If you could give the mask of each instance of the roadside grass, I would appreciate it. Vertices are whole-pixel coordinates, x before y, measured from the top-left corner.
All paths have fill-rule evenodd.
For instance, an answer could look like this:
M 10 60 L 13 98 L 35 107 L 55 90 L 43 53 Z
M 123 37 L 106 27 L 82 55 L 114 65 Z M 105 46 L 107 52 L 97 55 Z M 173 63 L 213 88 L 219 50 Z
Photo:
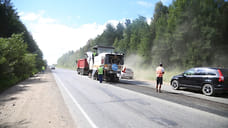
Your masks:
M 9 81 L 2 81 L 1 79 L 0 84 L 1 82 L 0 89 L 0 93 L 7 89 L 8 88 L 9 88 L 13 85 L 9 84 Z
M 20 82 L 25 80 L 34 75 L 39 72 L 38 71 L 36 68 L 31 74 L 31 75 L 26 74 L 22 75 L 19 77 L 13 75 L 11 76 L 6 76 L 2 78 L 0 78 L 0 93 L 13 86 Z
M 173 76 L 181 74 L 183 71 L 184 73 L 184 70 L 176 69 L 172 70 L 167 70 L 164 75 L 163 78 L 164 82 L 171 84 L 170 83 L 170 82 Z
M 0 93 L 9 88 L 13 86 L 19 82 L 20 81 L 17 77 L 13 77 L 9 79 L 6 79 L 8 78 L 0 80 Z

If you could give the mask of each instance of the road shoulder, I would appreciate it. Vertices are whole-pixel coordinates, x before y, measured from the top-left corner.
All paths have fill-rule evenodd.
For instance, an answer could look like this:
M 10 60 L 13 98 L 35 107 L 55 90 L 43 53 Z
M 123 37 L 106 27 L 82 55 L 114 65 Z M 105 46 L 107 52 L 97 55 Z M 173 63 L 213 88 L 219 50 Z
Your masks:
M 75 123 L 72 118 L 66 106 L 59 89 L 56 84 L 55 80 L 50 70 L 48 70 L 43 74 L 39 74 L 24 81 L 12 87 L 1 94 L 0 95 L 0 127 L 5 127 L 9 128 L 18 127 L 18 128 L 23 127 L 42 128 L 47 127 L 52 128 L 69 128 L 76 127 Z

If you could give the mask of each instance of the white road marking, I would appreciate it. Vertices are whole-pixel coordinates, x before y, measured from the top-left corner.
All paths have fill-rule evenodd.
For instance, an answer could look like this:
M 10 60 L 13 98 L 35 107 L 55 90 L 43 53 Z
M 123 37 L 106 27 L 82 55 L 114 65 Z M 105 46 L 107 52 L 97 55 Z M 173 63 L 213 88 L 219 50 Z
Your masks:
M 64 85 L 61 80 L 60 80 L 56 74 L 54 74 L 56 79 L 57 80 L 58 80 L 60 84 L 64 89 L 66 92 L 70 97 L 74 103 L 79 109 L 85 117 L 89 123 L 92 127 L 93 128 L 98 128 L 96 125 L 90 118 L 81 106 L 77 101 L 72 95 L 69 91 Z

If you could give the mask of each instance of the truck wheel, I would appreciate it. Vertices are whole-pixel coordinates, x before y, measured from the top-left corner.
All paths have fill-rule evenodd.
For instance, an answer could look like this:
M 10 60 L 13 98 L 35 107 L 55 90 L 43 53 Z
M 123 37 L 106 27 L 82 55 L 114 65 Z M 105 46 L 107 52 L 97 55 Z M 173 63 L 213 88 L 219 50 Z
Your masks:
M 204 84 L 202 90 L 203 94 L 207 96 L 210 96 L 214 94 L 214 89 L 213 85 L 209 84 Z
M 79 70 L 77 68 L 77 74 L 79 74 Z
M 106 77 L 105 81 L 108 82 L 110 82 L 110 77 Z
M 119 78 L 117 76 L 115 79 L 115 82 L 118 82 L 119 80 Z
M 88 74 L 89 79 L 90 78 L 92 78 L 92 73 L 90 71 Z

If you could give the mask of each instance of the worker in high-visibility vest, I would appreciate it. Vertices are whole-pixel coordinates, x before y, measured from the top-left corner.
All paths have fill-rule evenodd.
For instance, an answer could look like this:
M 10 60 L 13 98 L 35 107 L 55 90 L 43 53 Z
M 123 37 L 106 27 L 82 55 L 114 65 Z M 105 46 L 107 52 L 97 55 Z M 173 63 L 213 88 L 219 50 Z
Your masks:
M 101 64 L 100 67 L 98 69 L 98 77 L 101 84 L 103 80 L 103 66 Z
M 43 74 L 45 70 L 45 66 L 42 66 L 42 72 Z
M 157 79 L 156 87 L 156 92 L 161 92 L 161 87 L 163 83 L 163 74 L 165 73 L 162 63 L 160 63 L 160 64 L 156 69 L 156 81 Z
M 94 59 L 97 54 L 95 51 L 92 53 L 92 59 L 94 65 Z

